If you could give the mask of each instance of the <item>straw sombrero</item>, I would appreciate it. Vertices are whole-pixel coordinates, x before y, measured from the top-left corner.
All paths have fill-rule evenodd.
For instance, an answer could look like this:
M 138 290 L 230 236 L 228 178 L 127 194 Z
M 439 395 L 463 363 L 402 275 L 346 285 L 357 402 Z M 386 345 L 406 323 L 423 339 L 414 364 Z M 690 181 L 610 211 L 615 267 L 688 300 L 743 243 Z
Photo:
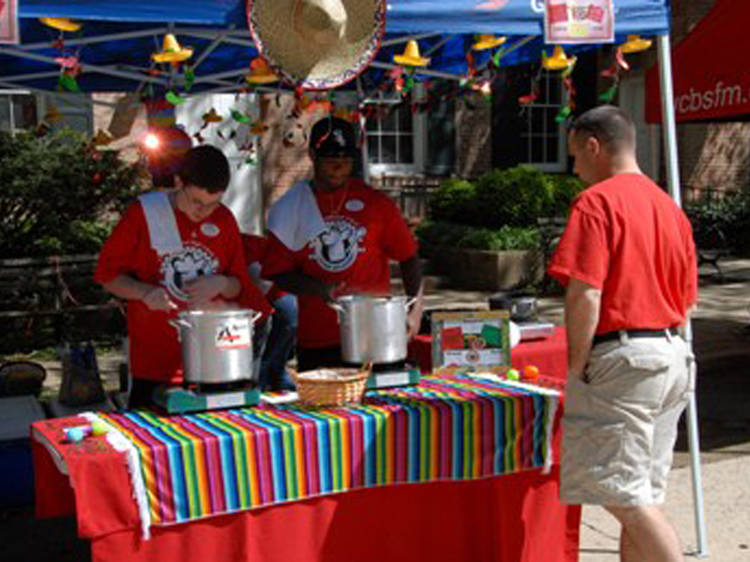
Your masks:
M 497 37 L 491 34 L 479 34 L 475 42 L 472 46 L 472 49 L 478 51 L 492 49 L 505 43 L 507 38 L 504 36 Z
M 269 67 L 267 62 L 261 57 L 255 57 L 250 64 L 250 72 L 245 75 L 245 79 L 248 83 L 257 84 L 266 84 L 275 82 L 279 80 L 279 78 Z
M 351 81 L 368 66 L 380 47 L 380 40 L 384 32 L 386 0 L 248 0 L 248 20 L 250 29 L 260 54 L 276 72 L 294 84 L 307 89 L 330 89 Z
M 181 47 L 174 34 L 165 34 L 163 41 L 162 51 L 156 52 L 152 54 L 152 59 L 156 62 L 169 62 L 171 63 L 182 62 L 193 56 L 193 47 Z

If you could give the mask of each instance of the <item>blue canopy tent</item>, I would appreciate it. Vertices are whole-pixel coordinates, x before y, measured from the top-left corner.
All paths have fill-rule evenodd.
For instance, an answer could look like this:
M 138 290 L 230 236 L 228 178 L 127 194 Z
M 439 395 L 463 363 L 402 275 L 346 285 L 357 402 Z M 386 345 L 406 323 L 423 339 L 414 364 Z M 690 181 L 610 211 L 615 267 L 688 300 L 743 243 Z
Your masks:
M 160 47 L 162 37 L 166 32 L 176 33 L 181 43 L 194 47 L 195 81 L 190 93 L 240 91 L 249 61 L 258 54 L 246 25 L 246 0 L 183 0 L 178 3 L 149 0 L 23 0 L 19 2 L 21 45 L 0 45 L 0 88 L 50 92 L 57 88 L 60 69 L 55 57 L 61 53 L 51 45 L 60 34 L 36 20 L 41 17 L 67 17 L 85 24 L 79 32 L 65 34 L 65 47 L 79 51 L 82 73 L 77 80 L 82 91 L 140 91 L 149 85 L 163 90 L 181 83 L 182 75 L 150 73 L 150 55 Z M 465 53 L 474 33 L 487 33 L 509 36 L 502 65 L 512 65 L 538 59 L 543 45 L 543 22 L 544 0 L 389 0 L 386 21 L 386 34 L 380 51 L 367 73 L 381 73 L 393 67 L 392 56 L 410 38 L 420 39 L 421 50 L 432 59 L 429 68 L 420 70 L 420 75 L 457 80 L 466 72 Z M 662 100 L 663 129 L 669 191 L 676 202 L 681 203 L 678 169 L 669 36 L 670 13 L 668 0 L 614 0 L 617 41 L 629 33 L 657 37 Z M 687 408 L 699 557 L 707 555 L 707 547 L 700 473 L 696 404 L 694 394 Z M 490 55 L 485 54 L 476 61 L 480 66 Z

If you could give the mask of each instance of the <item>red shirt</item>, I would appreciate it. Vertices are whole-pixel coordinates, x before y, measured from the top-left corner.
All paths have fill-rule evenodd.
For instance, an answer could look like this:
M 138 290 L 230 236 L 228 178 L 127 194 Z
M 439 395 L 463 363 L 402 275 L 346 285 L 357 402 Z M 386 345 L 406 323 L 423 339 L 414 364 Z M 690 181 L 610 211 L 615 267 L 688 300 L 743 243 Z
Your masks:
M 185 250 L 181 253 L 160 258 L 151 247 L 147 224 L 140 202 L 136 202 L 128 208 L 101 250 L 94 278 L 100 284 L 106 283 L 121 275 L 129 275 L 140 281 L 165 287 L 174 301 L 182 308 L 187 308 L 186 296 L 182 289 L 183 283 L 202 275 L 224 274 L 238 278 L 243 288 L 235 301 L 241 306 L 269 314 L 271 309 L 266 300 L 249 278 L 246 268 L 239 230 L 234 217 L 222 204 L 208 217 L 199 223 L 194 222 L 180 210 L 175 209 L 175 219 Z M 149 310 L 141 300 L 128 301 L 127 311 L 131 373 L 137 378 L 179 384 L 182 379 L 182 363 L 176 329 L 166 322 L 174 313 Z
M 697 276 L 696 253 L 689 220 L 672 199 L 646 176 L 638 174 L 621 174 L 599 183 L 584 191 L 574 202 L 568 224 L 547 271 L 565 286 L 571 277 L 602 290 L 600 317 L 596 334 L 622 329 L 659 329 L 684 324 L 687 309 L 697 301 Z
M 257 263 L 261 265 L 267 252 L 269 246 L 267 237 L 248 234 L 241 234 L 246 263 L 250 267 Z M 272 303 L 277 299 L 287 294 L 280 290 L 274 282 L 265 294 L 267 300 Z
M 390 260 L 404 261 L 416 255 L 417 243 L 396 205 L 386 196 L 356 179 L 350 179 L 348 187 L 331 193 L 313 191 L 327 229 L 298 252 L 291 251 L 273 235 L 269 235 L 269 246 L 263 265 L 263 276 L 269 278 L 284 272 L 296 271 L 330 283 L 345 283 L 344 293 L 368 292 L 390 294 Z M 300 347 L 307 348 L 333 347 L 341 344 L 337 313 L 319 297 L 300 295 L 298 299 L 299 307 L 298 339 Z

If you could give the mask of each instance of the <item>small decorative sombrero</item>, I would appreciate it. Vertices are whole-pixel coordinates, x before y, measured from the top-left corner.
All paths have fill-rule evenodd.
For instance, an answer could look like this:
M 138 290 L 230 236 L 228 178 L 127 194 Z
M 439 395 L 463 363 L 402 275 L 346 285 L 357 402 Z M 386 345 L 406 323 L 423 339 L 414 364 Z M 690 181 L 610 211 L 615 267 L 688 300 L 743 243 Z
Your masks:
M 421 57 L 418 44 L 416 40 L 409 40 L 403 53 L 399 55 L 394 55 L 393 59 L 396 63 L 404 66 L 423 67 L 428 65 L 430 61 L 430 57 Z
M 480 34 L 475 42 L 472 46 L 472 49 L 478 51 L 490 49 L 494 48 L 503 44 L 506 42 L 507 38 L 504 36 L 497 37 L 493 35 Z
M 620 46 L 621 51 L 626 54 L 641 52 L 646 50 L 650 48 L 652 44 L 651 40 L 642 38 L 638 35 L 629 35 L 625 43 Z
M 101 129 L 98 129 L 96 135 L 92 139 L 92 144 L 95 146 L 101 146 L 109 144 L 114 140 L 111 134 Z
M 248 0 L 248 24 L 258 50 L 274 71 L 296 85 L 306 89 L 331 89 L 344 84 L 355 78 L 368 66 L 378 51 L 385 26 L 386 0 Z
M 224 119 L 219 115 L 214 107 L 210 107 L 210 111 L 202 115 L 202 120 L 206 123 L 216 123 L 220 122 Z
M 61 31 L 72 31 L 70 32 L 78 31 L 82 27 L 81 23 L 62 17 L 44 17 L 39 19 L 40 22 L 48 26 Z
M 279 78 L 269 67 L 267 62 L 261 57 L 256 57 L 250 61 L 250 72 L 245 75 L 245 79 L 248 83 L 257 84 L 266 84 L 275 82 L 279 80 Z
M 562 46 L 558 45 L 554 47 L 553 55 L 549 58 L 544 50 L 542 53 L 542 66 L 547 70 L 553 71 L 558 70 L 563 70 L 575 63 L 577 59 L 575 56 L 568 58 L 566 55 Z
M 157 52 L 152 54 L 152 59 L 156 62 L 164 63 L 181 62 L 190 58 L 193 54 L 193 47 L 181 47 L 176 38 L 173 34 L 165 34 L 163 41 L 162 51 Z

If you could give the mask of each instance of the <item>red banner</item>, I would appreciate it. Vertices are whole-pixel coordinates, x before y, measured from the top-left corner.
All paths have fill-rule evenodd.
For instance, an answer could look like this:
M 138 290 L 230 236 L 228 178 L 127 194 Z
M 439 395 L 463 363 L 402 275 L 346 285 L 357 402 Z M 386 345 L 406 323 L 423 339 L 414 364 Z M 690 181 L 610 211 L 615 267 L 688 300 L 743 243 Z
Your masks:
M 0 0 L 0 44 L 16 44 L 20 43 L 18 21 L 18 9 L 17 0 Z
M 735 117 L 750 114 L 750 66 L 744 63 L 742 58 L 750 49 L 750 36 L 747 32 L 747 23 L 750 19 L 750 2 L 719 1 L 713 9 L 672 52 L 674 101 L 677 122 Z M 646 121 L 661 122 L 661 93 L 658 69 L 655 64 L 646 75 Z

